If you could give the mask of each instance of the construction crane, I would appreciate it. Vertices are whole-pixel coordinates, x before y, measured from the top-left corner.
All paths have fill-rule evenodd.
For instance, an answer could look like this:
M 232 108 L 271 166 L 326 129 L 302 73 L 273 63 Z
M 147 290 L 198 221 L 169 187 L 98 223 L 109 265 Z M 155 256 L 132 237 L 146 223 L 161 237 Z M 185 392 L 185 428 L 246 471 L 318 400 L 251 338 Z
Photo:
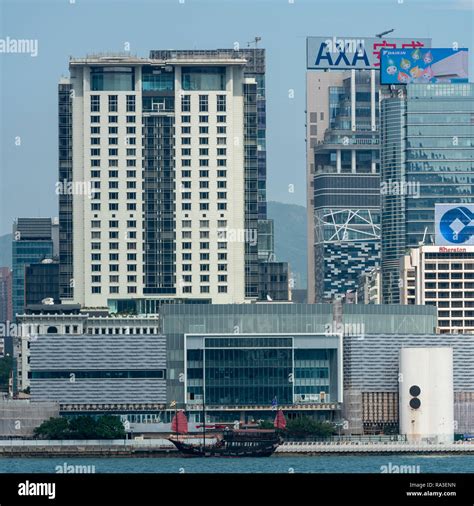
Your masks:
M 377 38 L 381 38 L 386 35 L 393 32 L 396 29 L 392 29 L 385 31 L 375 35 Z

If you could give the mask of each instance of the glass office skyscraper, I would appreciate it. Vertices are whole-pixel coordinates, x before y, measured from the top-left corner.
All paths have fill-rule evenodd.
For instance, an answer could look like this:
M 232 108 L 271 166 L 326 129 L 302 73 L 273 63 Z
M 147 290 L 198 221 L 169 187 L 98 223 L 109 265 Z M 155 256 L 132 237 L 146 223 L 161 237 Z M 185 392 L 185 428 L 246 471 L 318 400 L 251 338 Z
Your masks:
M 434 240 L 434 212 L 436 203 L 473 203 L 472 193 L 474 178 L 474 84 L 410 84 L 404 89 L 395 90 L 381 102 L 382 245 L 382 266 L 383 302 L 388 303 L 398 303 L 400 299 L 399 288 L 399 259 L 410 248 L 418 246 L 420 242 L 431 244 Z
M 25 304 L 25 270 L 26 266 L 39 263 L 45 259 L 51 259 L 54 253 L 53 248 L 53 227 L 51 218 L 18 218 L 13 227 L 12 256 L 12 269 L 13 273 L 12 286 L 12 294 L 13 316 L 15 319 L 17 314 L 23 311 Z

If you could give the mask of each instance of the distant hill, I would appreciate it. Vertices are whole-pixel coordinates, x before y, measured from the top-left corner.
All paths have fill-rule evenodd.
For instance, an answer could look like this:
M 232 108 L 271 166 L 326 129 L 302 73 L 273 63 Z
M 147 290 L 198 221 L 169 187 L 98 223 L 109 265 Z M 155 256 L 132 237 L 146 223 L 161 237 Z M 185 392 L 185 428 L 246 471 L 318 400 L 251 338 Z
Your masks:
M 269 201 L 267 205 L 267 214 L 269 218 L 274 220 L 275 248 L 275 253 L 278 261 L 288 261 L 295 280 L 295 288 L 307 288 L 307 232 L 306 228 L 307 224 L 306 208 L 298 205 Z
M 7 234 L 0 237 L 0 267 L 11 267 L 12 263 L 12 234 Z

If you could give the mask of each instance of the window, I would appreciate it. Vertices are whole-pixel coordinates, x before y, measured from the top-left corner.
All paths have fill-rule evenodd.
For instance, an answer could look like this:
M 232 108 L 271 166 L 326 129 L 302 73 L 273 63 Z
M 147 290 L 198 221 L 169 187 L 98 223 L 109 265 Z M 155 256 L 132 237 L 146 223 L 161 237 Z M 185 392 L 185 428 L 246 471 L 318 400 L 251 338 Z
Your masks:
M 217 140 L 217 144 L 220 145 L 226 145 L 226 138 L 224 137 L 218 137 Z
M 109 126 L 108 129 L 109 135 L 118 135 L 118 127 L 116 126 Z
M 109 156 L 118 156 L 118 149 L 116 148 L 109 148 L 108 152 Z
M 209 176 L 209 171 L 207 170 L 200 170 L 199 173 L 199 177 L 204 178 L 210 177 Z
M 199 156 L 209 156 L 209 148 L 199 148 Z
M 226 134 L 226 126 L 217 126 L 217 134 Z
M 209 293 L 210 291 L 210 287 L 205 285 L 206 286 L 201 286 L 200 288 L 200 292 L 203 293 Z
M 189 126 L 182 126 L 181 129 L 181 133 L 184 134 L 191 134 L 191 127 Z
M 132 135 L 132 134 L 136 134 L 136 127 L 132 126 L 131 128 L 131 126 L 127 126 L 126 129 L 126 133 Z
M 224 285 L 225 286 L 218 286 L 218 293 L 227 293 L 227 291 L 228 287 Z
M 226 164 L 227 160 L 225 159 L 218 159 L 217 162 L 217 166 L 226 166 Z
M 182 115 L 181 118 L 181 122 L 184 123 L 190 123 L 191 121 L 191 116 L 189 115 Z
M 199 144 L 201 145 L 205 145 L 209 144 L 209 140 L 208 137 L 203 137 L 199 138 Z
M 226 112 L 226 95 L 217 95 L 217 112 Z
M 191 156 L 191 148 L 182 148 L 182 156 Z
M 100 123 L 100 116 L 91 116 L 91 123 Z
M 199 112 L 208 112 L 208 95 L 199 95 Z
M 190 110 L 191 103 L 190 105 L 191 96 L 189 95 L 182 95 L 181 100 L 181 108 L 182 112 L 190 112 L 191 108 Z
M 126 122 L 129 123 L 135 123 L 136 121 L 136 117 L 133 115 L 127 115 L 126 118 Z
M 92 127 L 91 128 L 91 134 L 100 134 L 100 126 L 94 126 Z
M 90 112 L 100 112 L 100 96 L 98 95 L 91 95 L 90 98 Z
M 209 166 L 209 160 L 207 159 L 200 159 L 199 162 L 199 166 Z
M 202 123 L 208 123 L 209 117 L 206 115 L 200 115 L 199 118 L 199 122 Z
M 108 107 L 109 112 L 118 112 L 118 96 L 116 95 L 109 95 L 108 98 Z
M 135 96 L 133 95 L 127 95 L 126 100 L 126 112 L 135 112 L 136 103 L 135 100 Z
M 226 116 L 224 115 L 217 115 L 217 123 L 226 123 Z
M 109 115 L 108 118 L 109 123 L 118 123 L 118 116 L 116 115 Z
M 217 156 L 226 156 L 226 148 L 217 148 Z
M 209 132 L 209 127 L 207 126 L 200 126 L 199 129 L 199 134 L 208 134 Z
M 191 67 L 182 67 L 182 86 L 183 90 L 191 90 L 214 91 L 225 90 L 226 78 L 226 68 L 223 66 L 195 66 Z

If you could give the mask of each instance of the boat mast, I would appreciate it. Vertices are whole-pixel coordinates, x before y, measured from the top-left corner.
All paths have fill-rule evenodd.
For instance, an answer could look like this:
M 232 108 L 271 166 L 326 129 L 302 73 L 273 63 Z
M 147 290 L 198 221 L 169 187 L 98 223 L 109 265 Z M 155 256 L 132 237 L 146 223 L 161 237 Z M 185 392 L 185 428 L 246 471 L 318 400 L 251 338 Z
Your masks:
M 205 443 L 206 437 L 205 426 L 206 420 L 205 409 L 205 405 L 204 394 L 203 396 L 203 450 L 205 453 Z

